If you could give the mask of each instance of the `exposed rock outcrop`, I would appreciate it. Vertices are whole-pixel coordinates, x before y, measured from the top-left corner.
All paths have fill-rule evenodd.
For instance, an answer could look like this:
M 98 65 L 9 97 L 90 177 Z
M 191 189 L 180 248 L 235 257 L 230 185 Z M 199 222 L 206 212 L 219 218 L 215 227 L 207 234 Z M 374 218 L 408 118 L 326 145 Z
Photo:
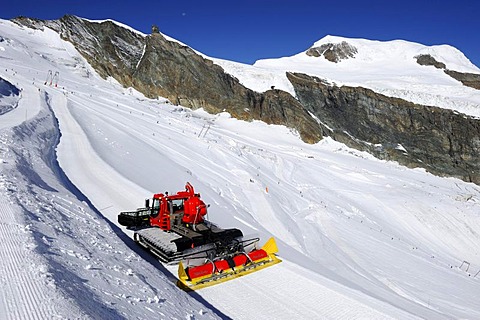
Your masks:
M 310 56 L 317 57 L 323 56 L 327 60 L 332 62 L 337 63 L 344 59 L 353 58 L 358 51 L 353 45 L 351 45 L 345 41 L 340 42 L 335 44 L 331 43 L 324 44 L 319 47 L 314 47 L 307 50 L 306 54 Z
M 453 78 L 461 82 L 462 82 L 463 85 L 474 88 L 475 89 L 480 90 L 480 74 L 464 73 L 459 72 L 451 70 L 445 69 L 444 72 Z
M 444 69 L 445 73 L 460 82 L 464 85 L 475 89 L 480 90 L 480 74 L 466 73 L 459 72 L 447 69 L 445 63 L 438 61 L 430 55 L 424 54 L 415 57 L 418 64 L 426 66 L 433 66 L 439 69 Z
M 435 58 L 430 55 L 426 54 L 422 54 L 415 57 L 414 57 L 416 60 L 418 64 L 425 66 L 433 66 L 436 68 L 441 69 L 445 69 L 446 67 L 446 65 L 442 62 L 437 61 Z
M 270 90 L 264 93 L 259 93 L 246 88 L 235 78 L 228 74 L 219 66 L 197 54 L 191 48 L 167 40 L 159 33 L 145 38 L 145 52 L 135 71 L 132 75 L 133 86 L 151 97 L 162 96 L 167 98 L 174 103 L 193 108 L 203 108 L 209 112 L 216 113 L 226 110 L 238 119 L 247 120 L 259 119 L 271 124 L 282 124 L 296 129 L 304 140 L 311 143 L 319 141 L 321 137 L 318 124 L 310 117 L 301 104 L 288 93 L 277 90 Z
M 355 148 L 367 151 L 382 159 L 395 160 L 409 167 L 422 167 L 437 175 L 457 177 L 464 180 L 480 184 L 480 121 L 454 111 L 433 107 L 419 105 L 396 98 L 388 97 L 360 87 L 339 87 L 326 85 L 321 79 L 302 74 L 289 73 L 288 76 L 302 105 L 323 122 L 323 134 L 324 134 Z

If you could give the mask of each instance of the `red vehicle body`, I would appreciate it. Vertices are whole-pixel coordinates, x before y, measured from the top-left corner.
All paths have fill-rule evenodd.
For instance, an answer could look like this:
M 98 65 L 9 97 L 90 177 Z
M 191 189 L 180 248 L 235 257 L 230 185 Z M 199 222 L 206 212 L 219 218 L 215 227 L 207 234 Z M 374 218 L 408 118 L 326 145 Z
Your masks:
M 200 194 L 195 194 L 193 186 L 187 182 L 185 191 L 180 191 L 175 194 L 171 195 L 161 193 L 153 195 L 153 203 L 151 208 L 150 225 L 153 226 L 157 226 L 163 230 L 168 231 L 172 229 L 172 225 L 178 225 L 178 221 L 182 223 L 187 227 L 204 222 L 204 217 L 207 213 L 207 207 L 204 202 L 200 199 Z

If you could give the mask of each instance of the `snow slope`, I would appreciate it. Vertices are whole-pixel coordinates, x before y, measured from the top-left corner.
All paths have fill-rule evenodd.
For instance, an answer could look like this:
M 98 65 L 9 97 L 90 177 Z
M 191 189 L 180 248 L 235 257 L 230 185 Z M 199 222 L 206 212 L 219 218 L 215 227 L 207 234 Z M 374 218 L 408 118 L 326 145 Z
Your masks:
M 6 319 L 67 317 L 82 318 L 233 318 L 237 319 L 268 318 L 404 319 L 423 318 L 440 319 L 480 317 L 480 248 L 480 187 L 454 179 L 438 178 L 420 170 L 411 170 L 391 162 L 380 161 L 327 139 L 315 145 L 304 144 L 295 133 L 284 127 L 234 120 L 227 114 L 212 115 L 165 103 L 163 99 L 149 100 L 131 88 L 124 89 L 114 81 L 100 79 L 70 44 L 63 41 L 52 30 L 38 31 L 22 28 L 7 21 L 0 21 L 0 35 L 6 40 L 0 43 L 0 76 L 23 90 L 16 109 L 0 116 L 1 155 L 0 254 L 1 283 L 7 289 L 0 294 L 0 315 Z M 165 268 L 150 255 L 137 247 L 116 221 L 118 212 L 141 206 L 145 198 L 156 192 L 181 190 L 188 180 L 210 205 L 209 219 L 225 227 L 238 227 L 248 234 L 258 234 L 264 241 L 274 235 L 279 246 L 282 263 L 245 277 L 189 294 L 176 289 L 174 283 L 175 268 Z M 48 70 L 60 71 L 58 87 L 43 84 Z M 279 74 L 274 67 L 262 68 L 265 76 Z M 260 67 L 238 66 L 243 70 Z

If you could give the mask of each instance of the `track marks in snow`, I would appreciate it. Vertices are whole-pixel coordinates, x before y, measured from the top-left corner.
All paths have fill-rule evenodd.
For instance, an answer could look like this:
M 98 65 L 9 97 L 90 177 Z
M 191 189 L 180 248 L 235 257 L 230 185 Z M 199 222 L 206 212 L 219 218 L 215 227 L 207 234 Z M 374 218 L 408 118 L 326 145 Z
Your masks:
M 229 310 L 238 319 L 250 319 L 252 315 L 251 310 L 256 310 L 256 318 L 309 319 L 355 319 L 359 317 L 366 319 L 394 319 L 391 317 L 415 318 L 395 308 L 366 297 L 361 299 L 369 300 L 369 304 L 377 304 L 382 305 L 381 310 L 387 311 L 390 316 L 369 306 L 354 298 L 358 294 L 334 284 L 305 269 L 293 264 L 288 261 L 284 261 L 279 264 L 243 278 L 224 283 L 220 286 L 203 289 L 198 293 L 225 310 Z M 291 285 L 298 282 L 297 286 Z M 347 292 L 342 294 L 342 290 Z
M 0 187 L 0 240 L 2 244 L 0 248 L 1 270 L 0 282 L 2 288 L 0 296 L 0 313 L 2 319 L 49 319 L 61 316 L 56 307 L 56 303 L 44 303 L 47 301 L 51 301 L 58 297 L 55 291 L 55 285 L 48 272 L 47 267 L 40 256 L 34 252 L 36 245 L 31 235 L 30 226 L 19 220 L 21 216 L 20 209 L 10 202 L 7 189 L 8 182 L 1 175 L 0 180 L 2 187 Z

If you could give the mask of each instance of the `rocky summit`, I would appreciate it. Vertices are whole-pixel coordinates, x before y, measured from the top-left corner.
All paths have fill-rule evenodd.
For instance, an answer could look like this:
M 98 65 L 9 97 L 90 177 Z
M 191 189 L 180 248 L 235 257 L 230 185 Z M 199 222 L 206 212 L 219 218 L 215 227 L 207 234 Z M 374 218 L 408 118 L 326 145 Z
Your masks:
M 187 46 L 167 38 L 157 31 L 149 35 L 141 34 L 111 21 L 93 22 L 73 16 L 65 16 L 59 20 L 45 21 L 17 17 L 15 22 L 31 28 L 39 29 L 48 27 L 58 32 L 64 40 L 70 41 L 103 78 L 112 77 L 126 87 L 133 87 L 152 99 L 162 95 L 173 103 L 193 108 L 202 108 L 212 113 L 227 111 L 234 117 L 245 120 L 258 119 L 270 124 L 280 124 L 296 130 L 306 143 L 316 143 L 324 136 L 329 136 L 354 148 L 367 151 L 381 159 L 394 160 L 409 167 L 421 167 L 436 175 L 454 177 L 480 184 L 480 122 L 478 118 L 442 108 L 417 104 L 398 98 L 392 98 L 362 87 L 346 86 L 337 86 L 320 78 L 301 73 L 290 72 L 286 75 L 296 95 L 273 88 L 264 92 L 258 92 L 246 87 L 237 79 L 209 58 L 199 54 Z M 336 63 L 357 58 L 358 49 L 347 42 L 328 43 L 310 49 L 305 53 L 310 57 L 323 57 L 330 62 Z M 442 69 L 447 74 L 467 86 L 480 89 L 480 75 L 447 69 L 445 63 L 427 55 L 417 55 L 416 60 L 420 66 Z
M 307 50 L 306 54 L 310 56 L 317 57 L 323 56 L 328 61 L 336 63 L 349 58 L 353 58 L 357 52 L 357 49 L 352 45 L 345 41 L 340 42 L 342 43 L 329 43 L 323 44 L 318 47 L 314 47 Z

